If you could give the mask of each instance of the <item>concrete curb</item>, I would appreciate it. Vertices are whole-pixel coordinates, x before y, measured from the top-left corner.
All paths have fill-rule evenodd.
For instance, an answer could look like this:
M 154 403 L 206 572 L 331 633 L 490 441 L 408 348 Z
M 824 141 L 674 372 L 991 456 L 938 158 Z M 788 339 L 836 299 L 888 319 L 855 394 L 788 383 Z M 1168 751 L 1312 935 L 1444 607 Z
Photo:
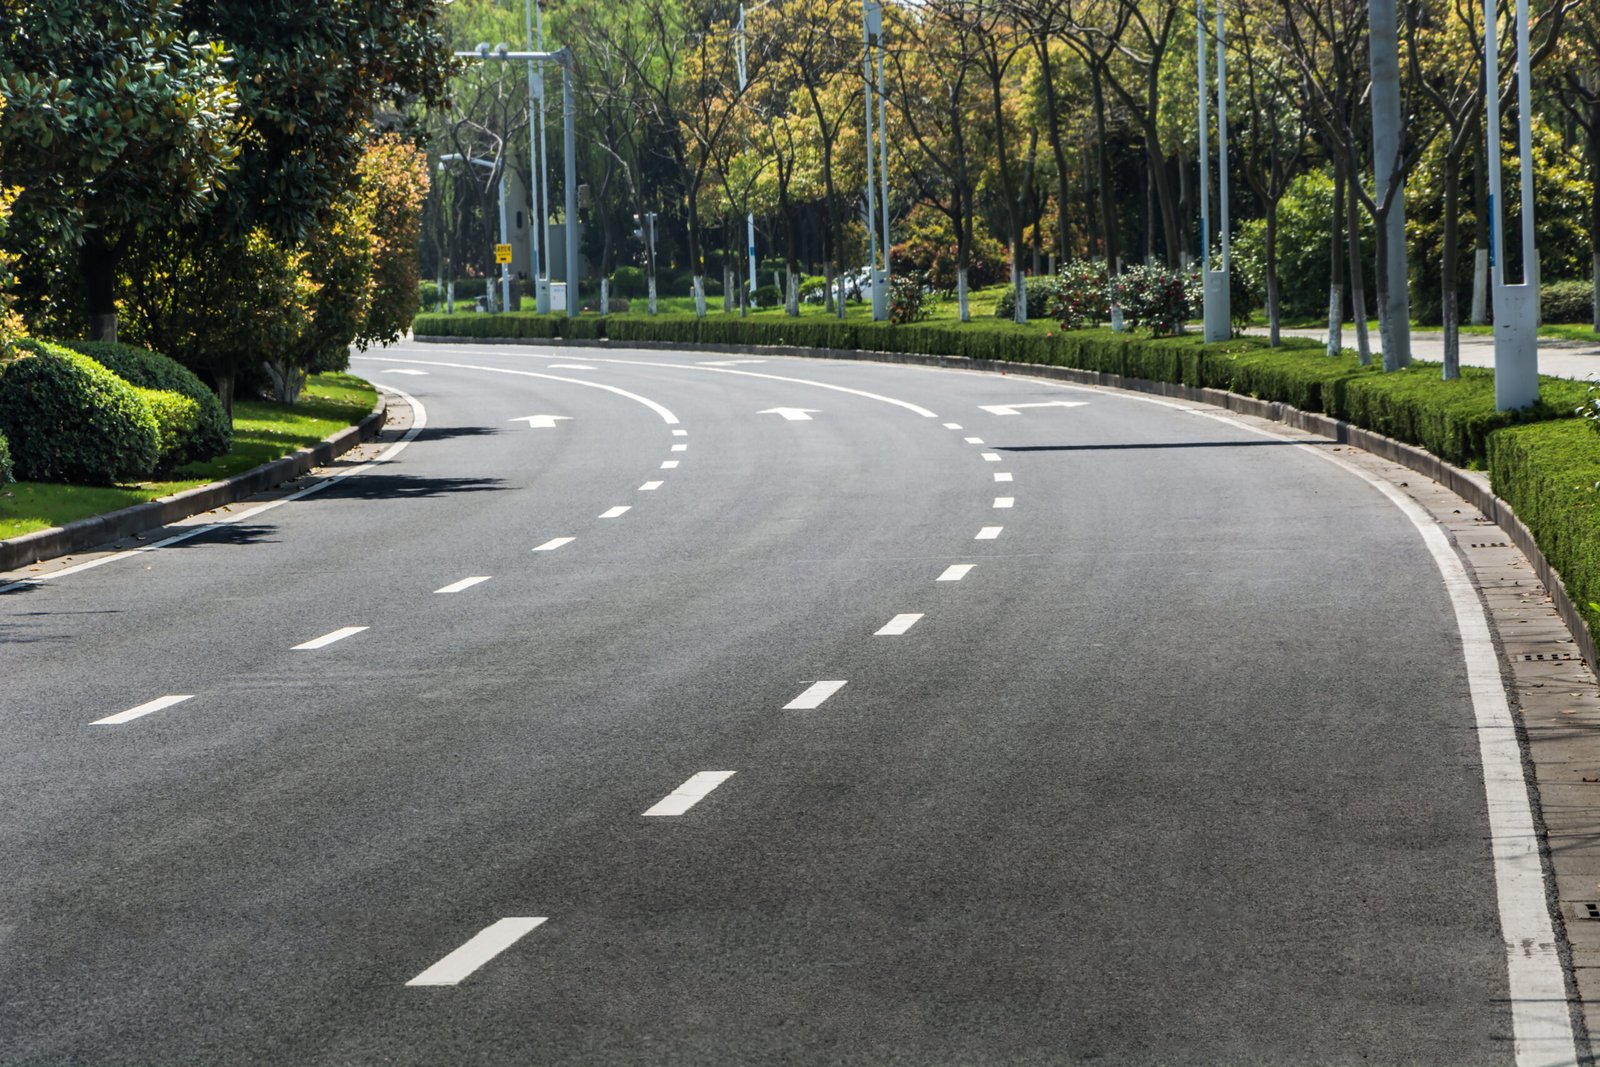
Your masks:
M 902 353 L 732 344 L 698 344 L 600 339 L 475 338 L 415 336 L 419 343 L 498 344 L 704 352 L 752 355 L 772 355 L 893 363 L 1022 375 L 1164 396 L 1208 404 L 1239 413 L 1274 421 L 1362 449 L 1409 468 L 1449 488 L 1497 524 L 1529 560 L 1587 664 L 1600 674 L 1600 651 L 1560 578 L 1511 506 L 1492 492 L 1487 477 L 1452 465 L 1425 450 L 1318 413 L 1306 412 L 1281 402 L 1271 402 L 1224 391 L 1057 366 Z
M 327 463 L 362 442 L 376 436 L 385 421 L 387 404 L 381 392 L 372 411 L 356 424 L 334 434 L 315 445 L 233 477 L 145 503 L 0 541 L 0 573 L 51 558 L 79 552 L 105 543 L 167 525 L 196 514 L 229 504 L 272 488 Z

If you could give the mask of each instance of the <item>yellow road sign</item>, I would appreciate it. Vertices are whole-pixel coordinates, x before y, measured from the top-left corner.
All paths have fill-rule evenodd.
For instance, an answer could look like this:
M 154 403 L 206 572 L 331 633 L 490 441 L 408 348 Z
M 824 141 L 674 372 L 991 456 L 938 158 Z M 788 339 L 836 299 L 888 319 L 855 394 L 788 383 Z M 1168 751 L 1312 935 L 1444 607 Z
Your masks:
M 495 245 L 495 262 L 498 264 L 510 264 L 512 261 L 512 245 L 503 243 Z

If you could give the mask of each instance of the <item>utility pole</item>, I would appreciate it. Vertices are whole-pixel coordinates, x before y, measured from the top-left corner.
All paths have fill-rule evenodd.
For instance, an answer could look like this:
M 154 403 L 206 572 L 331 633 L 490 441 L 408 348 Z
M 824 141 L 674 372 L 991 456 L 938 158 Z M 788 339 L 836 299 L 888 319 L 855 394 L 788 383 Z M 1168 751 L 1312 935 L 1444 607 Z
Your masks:
M 542 64 L 531 62 L 527 66 L 531 181 L 529 191 L 529 200 L 532 271 L 535 287 L 536 312 L 547 315 L 550 309 L 548 266 L 544 252 L 548 247 L 548 208 L 540 209 L 540 199 L 547 182 L 543 146 L 544 88 Z M 534 0 L 529 0 L 524 7 L 529 51 L 543 51 L 542 14 Z M 538 23 L 537 46 L 535 35 L 535 19 Z
M 739 87 L 742 96 L 747 87 L 746 43 L 745 32 L 745 6 L 741 3 L 739 10 L 737 52 L 737 60 Z M 754 216 L 752 211 L 747 214 L 748 290 L 753 294 L 757 287 L 757 265 L 755 249 Z
M 1503 221 L 1497 15 L 1495 0 L 1485 0 L 1486 109 L 1489 168 L 1490 261 L 1493 290 L 1496 408 L 1501 411 L 1523 408 L 1538 400 L 1537 331 L 1539 288 L 1536 275 L 1531 120 L 1528 0 L 1517 0 L 1515 18 L 1517 65 L 1521 211 L 1521 282 L 1513 285 L 1505 281 L 1505 239 Z
M 1395 0 L 1368 0 L 1369 48 L 1376 203 L 1382 204 L 1388 195 L 1391 178 L 1397 178 L 1401 149 L 1401 106 L 1399 84 L 1398 28 Z M 1410 364 L 1410 338 L 1408 277 L 1403 184 L 1394 190 L 1392 204 L 1384 221 L 1386 248 L 1383 285 L 1378 288 L 1384 369 L 1388 371 Z
M 1208 84 L 1206 54 L 1206 18 L 1203 0 L 1197 0 L 1197 46 L 1201 235 L 1201 265 L 1203 304 L 1203 335 L 1206 342 L 1226 341 L 1232 337 L 1230 276 L 1231 266 L 1228 169 L 1228 142 L 1224 11 L 1219 0 L 1216 16 L 1217 88 L 1219 148 L 1218 153 L 1221 241 L 1221 268 L 1213 271 L 1210 265 L 1210 218 Z
M 867 207 L 865 220 L 869 236 L 869 269 L 872 319 L 880 322 L 887 318 L 887 269 L 879 270 L 877 245 L 878 231 L 875 202 L 873 116 L 874 70 L 871 53 L 875 46 L 881 48 L 882 20 L 882 0 L 863 0 L 863 60 L 865 113 L 866 195 Z M 884 233 L 884 263 L 886 268 L 888 232 L 885 224 Z M 885 133 L 879 123 L 878 136 L 881 142 Z M 885 205 L 885 221 L 887 217 L 887 205 Z

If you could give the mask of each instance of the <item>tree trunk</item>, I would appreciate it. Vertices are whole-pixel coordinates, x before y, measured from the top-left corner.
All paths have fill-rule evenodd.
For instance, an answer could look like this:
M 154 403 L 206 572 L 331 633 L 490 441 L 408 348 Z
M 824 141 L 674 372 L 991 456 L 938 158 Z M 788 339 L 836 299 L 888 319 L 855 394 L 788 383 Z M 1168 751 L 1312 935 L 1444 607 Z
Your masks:
M 1488 321 L 1491 296 L 1490 290 L 1489 245 L 1490 241 L 1486 162 L 1484 149 L 1480 146 L 1475 148 L 1474 171 L 1474 277 L 1471 322 L 1475 325 L 1485 325 Z
M 117 338 L 117 314 L 115 300 L 115 289 L 118 249 L 106 241 L 100 230 L 89 230 L 79 251 L 79 264 L 85 287 L 90 340 L 115 342 Z
M 1344 244 L 1343 221 L 1345 213 L 1345 178 L 1343 165 L 1336 160 L 1334 194 L 1331 213 L 1330 272 L 1328 332 L 1326 354 L 1331 357 L 1339 355 L 1342 350 L 1343 290 L 1343 252 Z
M 1047 37 L 1040 52 L 1041 79 L 1045 94 L 1047 129 L 1049 144 L 1057 169 L 1057 225 L 1056 246 L 1059 262 L 1063 263 L 1067 260 L 1068 208 L 1069 177 L 1065 150 L 1061 136 L 1053 73 L 1049 58 Z
M 1351 174 L 1347 176 L 1346 217 L 1346 230 L 1350 279 L 1351 312 L 1356 326 L 1359 363 L 1367 367 L 1372 361 L 1365 300 L 1363 271 L 1361 258 L 1358 201 L 1354 187 L 1356 176 Z
M 1444 162 L 1444 187 L 1441 253 L 1441 313 L 1444 343 L 1442 377 L 1446 380 L 1459 378 L 1458 242 L 1459 219 L 1460 155 L 1447 152 Z
M 1114 291 L 1115 281 L 1119 274 L 1119 250 L 1117 244 L 1117 223 L 1115 213 L 1115 199 L 1112 195 L 1106 129 L 1106 111 L 1102 80 L 1097 73 L 1092 80 L 1102 220 L 1108 287 Z M 1113 301 L 1110 310 L 1113 329 L 1122 329 L 1122 309 Z
M 1280 301 L 1276 246 L 1278 222 L 1278 200 L 1270 200 L 1267 205 L 1265 230 L 1266 309 L 1269 322 L 1269 345 L 1278 348 L 1281 344 Z
M 957 267 L 956 288 L 959 321 L 965 323 L 970 321 L 970 310 L 968 296 L 968 278 L 967 267 Z

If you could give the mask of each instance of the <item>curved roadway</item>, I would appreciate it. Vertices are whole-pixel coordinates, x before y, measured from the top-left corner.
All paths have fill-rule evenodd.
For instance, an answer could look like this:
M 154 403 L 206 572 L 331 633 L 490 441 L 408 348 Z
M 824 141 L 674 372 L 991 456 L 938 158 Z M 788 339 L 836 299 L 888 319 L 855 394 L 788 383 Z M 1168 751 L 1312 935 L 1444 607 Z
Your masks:
M 1456 619 L 1435 563 L 1409 519 L 1371 485 L 1300 447 L 1137 397 L 1011 378 L 857 363 L 571 349 L 405 345 L 356 360 L 357 371 L 416 398 L 427 425 L 393 460 L 218 532 L 0 595 L 0 782 L 0 1061 L 6 1064 L 1511 1063 L 1513 1037 L 1477 735 Z

